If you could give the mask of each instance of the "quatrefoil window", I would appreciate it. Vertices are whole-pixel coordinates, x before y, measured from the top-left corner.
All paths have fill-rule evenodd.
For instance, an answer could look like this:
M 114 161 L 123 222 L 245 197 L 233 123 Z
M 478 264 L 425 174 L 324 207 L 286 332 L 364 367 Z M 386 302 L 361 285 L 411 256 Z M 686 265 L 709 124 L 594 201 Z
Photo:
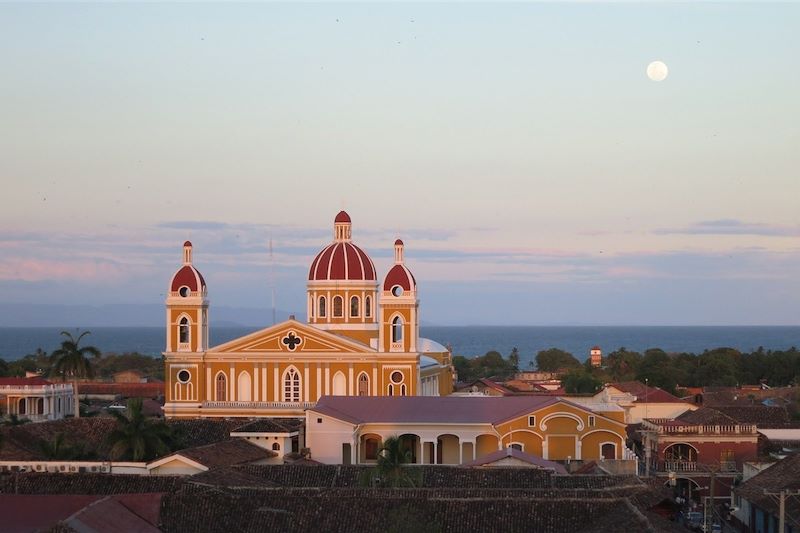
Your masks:
M 296 336 L 294 331 L 290 331 L 287 336 L 283 338 L 281 342 L 291 351 L 295 351 L 296 347 L 302 344 L 302 337 Z

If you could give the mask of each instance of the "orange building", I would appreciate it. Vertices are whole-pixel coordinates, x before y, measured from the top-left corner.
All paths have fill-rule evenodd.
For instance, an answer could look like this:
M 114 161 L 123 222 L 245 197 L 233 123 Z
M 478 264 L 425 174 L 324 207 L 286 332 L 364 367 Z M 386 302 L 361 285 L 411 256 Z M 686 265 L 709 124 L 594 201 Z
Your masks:
M 323 395 L 382 396 L 446 395 L 452 391 L 451 353 L 439 343 L 419 337 L 419 303 L 416 280 L 404 262 L 404 243 L 399 239 L 394 243 L 395 263 L 379 285 L 376 269 L 370 257 L 352 242 L 352 226 L 350 216 L 342 210 L 334 220 L 334 241 L 320 251 L 311 263 L 307 285 L 307 324 L 292 319 L 214 347 L 209 347 L 209 306 L 206 282 L 193 263 L 191 242 L 184 242 L 183 265 L 172 278 L 166 302 L 166 348 L 165 352 L 166 400 L 164 408 L 166 417 L 299 416 Z

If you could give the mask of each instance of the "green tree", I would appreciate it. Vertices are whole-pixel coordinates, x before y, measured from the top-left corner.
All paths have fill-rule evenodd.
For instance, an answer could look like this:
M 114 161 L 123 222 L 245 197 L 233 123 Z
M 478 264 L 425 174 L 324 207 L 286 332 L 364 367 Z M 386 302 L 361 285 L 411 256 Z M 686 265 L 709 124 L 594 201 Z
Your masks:
M 110 412 L 117 422 L 116 428 L 108 435 L 107 442 L 110 446 L 110 454 L 113 460 L 124 459 L 135 461 L 149 460 L 169 452 L 173 437 L 170 427 L 162 421 L 145 417 L 142 411 L 142 399 L 135 398 L 128 401 L 127 408 L 125 415 L 115 411 Z
M 633 381 L 636 377 L 637 371 L 642 359 L 642 355 L 634 351 L 629 351 L 624 347 L 620 347 L 619 349 L 608 354 L 605 359 L 605 367 L 609 373 L 612 380 L 618 382 Z
M 550 348 L 550 349 L 539 351 L 536 356 L 536 361 L 538 370 L 546 372 L 554 372 L 566 369 L 569 369 L 581 366 L 581 363 L 570 353 L 557 348 Z
M 456 371 L 458 380 L 463 382 L 464 381 L 470 381 L 473 379 L 472 374 L 472 370 L 470 366 L 469 359 L 463 356 L 459 355 L 455 355 L 452 359 L 452 363 Z
M 517 347 L 513 347 L 508 359 L 513 368 L 514 372 L 519 372 L 519 368 L 520 356 L 519 351 Z
M 54 351 L 51 356 L 52 363 L 51 373 L 58 375 L 64 380 L 71 378 L 73 383 L 74 411 L 75 418 L 80 418 L 80 407 L 78 385 L 78 379 L 91 379 L 94 375 L 91 360 L 99 358 L 101 354 L 99 350 L 93 346 L 79 346 L 81 339 L 91 333 L 87 331 L 80 334 L 76 340 L 68 331 L 62 331 L 61 335 L 65 337 L 60 348 Z
M 715 348 L 717 349 L 704 351 L 697 359 L 697 364 L 696 379 L 704 386 L 733 386 L 739 384 L 739 363 L 742 355 L 737 350 L 730 348 Z
M 567 393 L 579 393 L 594 394 L 601 388 L 603 383 L 590 372 L 583 368 L 571 369 L 563 378 L 562 383 Z
M 637 379 L 642 382 L 647 381 L 650 386 L 659 387 L 674 395 L 678 384 L 678 373 L 669 355 L 664 350 L 657 348 L 653 348 L 645 351 L 644 355 L 637 371 Z

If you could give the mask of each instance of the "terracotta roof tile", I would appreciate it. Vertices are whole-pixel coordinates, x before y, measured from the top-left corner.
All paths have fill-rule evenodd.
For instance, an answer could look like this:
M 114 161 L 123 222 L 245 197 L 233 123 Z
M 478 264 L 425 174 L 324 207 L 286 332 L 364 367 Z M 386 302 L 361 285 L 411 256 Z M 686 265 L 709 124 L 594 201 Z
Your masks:
M 627 392 L 636 396 L 636 403 L 686 403 L 681 399 L 659 388 L 648 386 L 638 381 L 630 381 L 628 382 L 611 383 L 610 386 L 614 387 L 624 392 Z
M 188 458 L 209 468 L 213 468 L 248 463 L 266 459 L 278 456 L 275 452 L 262 448 L 243 439 L 238 438 L 181 450 L 167 456 L 178 455 Z

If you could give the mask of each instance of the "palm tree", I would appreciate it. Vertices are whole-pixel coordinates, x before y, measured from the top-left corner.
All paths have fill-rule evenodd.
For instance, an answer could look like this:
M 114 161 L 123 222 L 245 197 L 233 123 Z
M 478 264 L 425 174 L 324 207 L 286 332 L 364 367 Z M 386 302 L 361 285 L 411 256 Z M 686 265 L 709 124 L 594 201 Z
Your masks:
M 69 444 L 65 441 L 63 433 L 57 433 L 50 441 L 42 440 L 39 445 L 41 451 L 48 460 L 74 460 L 83 457 L 82 447 L 76 447 Z
M 171 428 L 162 421 L 145 417 L 142 411 L 142 399 L 136 398 L 128 401 L 127 410 L 125 415 L 115 411 L 110 411 L 117 421 L 117 428 L 107 436 L 107 443 L 111 446 L 110 453 L 112 459 L 128 459 L 134 461 L 148 460 L 169 452 L 169 445 L 173 439 Z
M 386 487 L 413 487 L 417 486 L 414 477 L 409 474 L 409 470 L 403 466 L 412 462 L 412 453 L 402 438 L 393 436 L 386 439 L 382 445 L 378 453 L 376 466 L 372 474 L 371 484 Z
M 98 358 L 101 354 L 99 350 L 92 346 L 79 347 L 80 340 L 91 332 L 87 331 L 80 334 L 76 340 L 68 331 L 62 331 L 61 335 L 67 338 L 61 342 L 61 347 L 53 352 L 51 356 L 52 361 L 51 374 L 60 375 L 64 381 L 69 376 L 73 381 L 74 418 L 80 418 L 80 411 L 78 389 L 78 380 L 82 378 L 92 378 L 94 374 L 90 359 L 85 356 L 89 355 L 93 358 Z

